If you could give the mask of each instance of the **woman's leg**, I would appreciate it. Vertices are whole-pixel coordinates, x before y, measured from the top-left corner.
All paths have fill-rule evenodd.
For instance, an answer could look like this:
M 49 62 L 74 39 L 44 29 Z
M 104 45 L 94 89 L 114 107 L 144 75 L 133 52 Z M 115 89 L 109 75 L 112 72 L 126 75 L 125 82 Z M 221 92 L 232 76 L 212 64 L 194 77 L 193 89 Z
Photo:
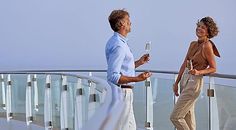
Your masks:
M 195 130 L 196 128 L 195 114 L 195 110 L 194 112 L 195 105 L 193 105 L 189 112 L 186 114 L 185 119 L 186 123 L 187 123 L 190 130 Z
M 193 76 L 194 80 L 193 82 L 187 82 L 185 86 L 184 84 L 182 91 L 178 100 L 175 106 L 170 118 L 173 123 L 178 130 L 195 130 L 196 128 L 195 117 L 194 110 L 194 106 L 198 96 L 199 96 L 203 82 L 202 77 L 198 76 Z
M 196 99 L 193 98 L 186 93 L 185 95 L 184 92 L 182 94 L 184 95 L 180 96 L 176 104 L 175 105 L 174 109 L 170 117 L 171 120 L 175 127 L 179 130 L 190 130 L 189 126 L 186 120 L 185 119 L 186 116 L 189 112 L 193 106 L 195 102 Z

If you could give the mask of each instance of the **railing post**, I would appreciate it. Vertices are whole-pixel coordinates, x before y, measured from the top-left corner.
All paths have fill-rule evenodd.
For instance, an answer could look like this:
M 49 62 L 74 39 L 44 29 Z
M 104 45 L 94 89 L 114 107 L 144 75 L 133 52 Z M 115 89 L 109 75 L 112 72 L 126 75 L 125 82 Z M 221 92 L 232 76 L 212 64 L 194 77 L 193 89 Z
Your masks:
M 89 120 L 92 116 L 93 115 L 94 115 L 96 107 L 96 103 L 99 101 L 99 97 L 96 93 L 95 90 L 96 84 L 89 80 L 88 79 L 89 93 L 89 98 L 88 113 L 88 118 Z M 89 72 L 89 76 L 92 76 L 92 74 L 93 73 Z
M 9 120 L 13 118 L 12 107 L 12 90 L 11 89 L 12 85 L 11 76 L 12 75 L 8 74 L 7 79 L 7 86 L 6 95 L 7 93 L 6 98 L 6 107 L 7 111 L 6 109 L 7 113 L 6 117 L 7 115 L 7 121 L 11 121 Z
M 32 79 L 33 84 L 34 88 L 34 110 L 37 111 L 39 110 L 38 97 L 38 91 L 37 80 L 37 76 L 35 73 Z
M 89 79 L 88 81 L 88 86 L 91 87 L 92 85 L 92 83 Z M 92 76 L 92 72 L 89 72 L 89 76 Z
M 52 102 L 51 87 L 51 77 L 52 76 L 48 75 L 46 77 L 46 85 L 45 90 L 44 105 L 44 118 L 45 126 L 45 130 L 51 130 L 53 128 L 52 119 Z
M 96 107 L 96 104 L 99 100 L 98 96 L 95 92 L 95 86 L 96 84 L 90 81 L 89 80 L 90 84 L 89 98 L 88 113 L 89 113 L 88 116 L 89 120 L 92 116 L 93 115 L 94 115 Z
M 26 122 L 28 126 L 33 120 L 32 111 L 32 102 L 31 104 L 32 100 L 31 102 L 32 94 L 31 96 L 32 92 L 32 88 L 31 79 L 31 75 L 28 75 L 27 78 L 26 94 L 26 105 L 25 103 L 26 107 Z
M 84 91 L 82 87 L 82 80 L 79 78 L 78 77 L 76 92 L 75 111 L 75 120 L 74 125 L 75 123 L 75 130 L 81 130 L 81 129 L 83 126 L 83 116 L 84 118 L 83 107 L 85 105 L 81 105 L 83 104 L 83 100 L 82 100 L 84 95 Z
M 5 87 L 4 76 L 5 75 L 1 74 L 1 79 L 2 93 L 2 102 L 1 106 L 5 111 L 6 109 L 6 100 Z
M 219 124 L 218 109 L 215 93 L 215 88 L 214 77 L 209 76 L 209 87 L 207 91 L 207 95 L 209 98 L 209 130 L 219 130 Z
M 66 130 L 68 130 L 68 121 L 67 117 L 68 118 L 67 103 L 67 94 L 68 90 L 67 92 L 68 88 L 67 81 L 67 77 L 62 75 L 62 83 L 61 96 L 60 103 L 61 101 L 60 105 L 61 103 L 60 107 L 61 105 L 60 110 L 60 115 L 61 129 Z
M 150 78 L 147 78 L 146 82 L 145 80 L 146 92 L 146 117 L 145 128 L 149 130 L 153 130 L 153 100 L 152 91 L 151 82 Z

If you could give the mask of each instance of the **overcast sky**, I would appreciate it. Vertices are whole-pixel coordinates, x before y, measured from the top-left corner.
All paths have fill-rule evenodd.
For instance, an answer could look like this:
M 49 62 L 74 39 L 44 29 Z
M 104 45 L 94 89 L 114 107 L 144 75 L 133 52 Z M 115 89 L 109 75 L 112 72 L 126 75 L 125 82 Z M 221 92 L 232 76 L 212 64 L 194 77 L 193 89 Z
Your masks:
M 130 45 L 136 59 L 140 57 L 144 52 L 145 41 L 152 41 L 151 52 L 151 62 L 140 69 L 149 69 L 177 71 L 179 68 L 184 58 L 190 42 L 196 39 L 195 30 L 197 20 L 207 16 L 212 16 L 218 25 L 220 32 L 218 36 L 212 39 L 218 48 L 221 54 L 222 58 L 217 58 L 218 72 L 228 74 L 236 74 L 236 57 L 236 46 L 235 42 L 236 28 L 236 0 L 200 0 L 196 1 L 186 0 L 177 1 L 169 0 L 147 0 L 143 1 L 125 0 L 106 0 L 45 0 L 0 0 L 0 44 L 1 48 L 0 55 L 0 70 L 38 69 L 106 69 L 106 64 L 104 48 L 107 41 L 114 33 L 110 28 L 107 18 L 112 10 L 124 8 L 131 13 L 132 31 L 128 36 Z

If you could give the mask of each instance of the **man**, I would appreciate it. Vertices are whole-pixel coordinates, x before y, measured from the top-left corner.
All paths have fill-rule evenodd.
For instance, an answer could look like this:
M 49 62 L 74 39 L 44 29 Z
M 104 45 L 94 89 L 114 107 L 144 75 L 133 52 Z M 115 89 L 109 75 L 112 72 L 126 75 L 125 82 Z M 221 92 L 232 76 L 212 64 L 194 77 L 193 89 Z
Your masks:
M 140 74 L 137 76 L 135 76 L 135 68 L 136 68 L 145 63 L 149 61 L 149 55 L 147 54 L 143 55 L 139 60 L 135 61 L 132 53 L 129 47 L 127 41 L 128 43 L 127 35 L 131 30 L 131 23 L 129 18 L 129 14 L 127 11 L 123 10 L 115 10 L 113 11 L 112 11 L 108 19 L 111 27 L 114 32 L 114 34 L 108 41 L 106 45 L 106 50 L 105 50 L 108 68 L 107 71 L 107 79 L 108 81 L 117 85 L 117 87 L 121 87 L 124 94 L 124 99 L 126 104 L 125 115 L 127 114 L 127 118 L 122 119 L 125 123 L 120 125 L 123 127 L 120 129 L 125 130 L 136 130 L 136 125 L 133 110 L 133 94 L 132 90 L 134 82 L 144 81 L 145 80 L 152 75 L 151 74 L 150 72 L 144 72 Z

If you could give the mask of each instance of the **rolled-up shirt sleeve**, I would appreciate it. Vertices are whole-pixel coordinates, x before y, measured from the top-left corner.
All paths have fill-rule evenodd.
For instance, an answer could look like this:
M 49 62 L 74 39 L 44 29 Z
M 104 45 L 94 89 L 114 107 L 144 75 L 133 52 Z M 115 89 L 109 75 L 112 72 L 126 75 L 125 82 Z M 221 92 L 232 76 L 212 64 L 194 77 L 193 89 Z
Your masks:
M 123 48 L 120 46 L 116 46 L 116 47 L 112 49 L 109 55 L 108 64 L 108 81 L 109 81 L 115 84 L 118 84 L 118 82 L 121 76 L 121 69 L 123 61 L 125 57 L 125 52 L 124 48 Z

